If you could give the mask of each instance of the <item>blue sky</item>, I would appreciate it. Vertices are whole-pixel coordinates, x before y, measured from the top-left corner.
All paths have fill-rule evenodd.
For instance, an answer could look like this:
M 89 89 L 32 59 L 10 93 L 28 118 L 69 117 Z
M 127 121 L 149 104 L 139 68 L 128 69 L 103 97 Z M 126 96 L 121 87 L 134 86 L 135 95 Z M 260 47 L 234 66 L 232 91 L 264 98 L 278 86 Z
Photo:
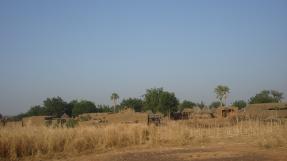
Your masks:
M 173 91 L 180 100 L 186 99 L 198 102 L 203 101 L 208 104 L 215 100 L 214 88 L 219 84 L 224 84 L 230 87 L 231 91 L 228 101 L 230 103 L 238 99 L 247 100 L 258 92 L 264 89 L 276 89 L 287 94 L 287 1 L 271 0 L 209 1 L 205 0 L 191 1 L 177 0 L 111 1 L 107 0 L 99 1 L 24 1 L 2 0 L 0 4 L 0 113 L 12 115 L 27 111 L 31 105 L 41 104 L 46 97 L 60 96 L 67 101 L 74 99 L 88 99 L 93 101 L 97 104 L 111 104 L 109 98 L 112 92 L 118 92 L 121 98 L 134 97 L 139 97 L 144 94 L 146 89 L 154 87 L 163 87 L 167 90 Z

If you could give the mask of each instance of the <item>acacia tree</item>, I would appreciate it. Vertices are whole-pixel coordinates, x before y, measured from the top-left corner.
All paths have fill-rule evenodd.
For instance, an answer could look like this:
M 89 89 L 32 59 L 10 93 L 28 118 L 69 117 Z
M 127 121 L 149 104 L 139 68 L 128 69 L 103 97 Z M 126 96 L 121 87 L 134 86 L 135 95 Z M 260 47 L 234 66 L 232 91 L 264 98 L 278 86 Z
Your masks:
M 114 105 L 113 109 L 114 107 L 114 113 L 115 111 L 116 105 L 118 98 L 119 100 L 119 95 L 116 93 L 112 93 L 111 97 L 110 98 L 113 102 L 113 107 Z
M 227 94 L 231 91 L 230 90 L 228 86 L 220 85 L 219 85 L 215 88 L 214 92 L 215 91 L 217 99 L 219 99 L 220 103 L 220 106 L 223 106 L 223 100 L 225 105 L 226 105 Z

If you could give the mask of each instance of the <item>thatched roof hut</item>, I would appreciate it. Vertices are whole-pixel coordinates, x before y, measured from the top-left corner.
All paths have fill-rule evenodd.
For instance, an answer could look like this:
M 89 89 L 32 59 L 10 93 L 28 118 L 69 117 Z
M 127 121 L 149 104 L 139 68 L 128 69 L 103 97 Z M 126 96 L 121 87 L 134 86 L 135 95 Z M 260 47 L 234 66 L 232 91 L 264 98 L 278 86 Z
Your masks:
M 200 113 L 201 112 L 201 108 L 197 106 L 195 107 L 193 107 L 193 112 L 196 113 Z
M 182 112 L 187 113 L 193 113 L 195 111 L 191 108 L 184 108 L 182 111 Z
M 215 116 L 219 118 L 224 118 L 236 115 L 238 112 L 238 108 L 233 106 L 229 107 L 220 107 L 216 108 L 215 112 Z
M 248 116 L 252 117 L 263 118 L 273 117 L 280 118 L 287 118 L 287 103 L 265 103 L 263 104 L 251 104 L 247 106 L 245 112 Z

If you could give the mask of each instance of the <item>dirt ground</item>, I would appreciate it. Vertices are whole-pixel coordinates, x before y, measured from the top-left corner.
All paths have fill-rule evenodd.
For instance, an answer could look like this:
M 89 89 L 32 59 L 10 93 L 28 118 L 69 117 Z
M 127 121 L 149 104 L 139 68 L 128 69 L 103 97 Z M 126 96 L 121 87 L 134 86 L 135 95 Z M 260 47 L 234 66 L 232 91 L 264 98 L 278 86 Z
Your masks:
M 194 147 L 190 146 L 178 147 L 158 147 L 150 149 L 151 148 L 139 148 L 116 150 L 100 154 L 85 154 L 80 156 L 74 157 L 68 157 L 68 156 L 56 159 L 52 159 L 51 161 L 58 161 L 62 160 L 65 161 L 96 161 L 287 161 L 287 148 L 266 149 L 255 146 L 244 144 L 239 143 L 226 145 L 218 143 L 213 145 Z

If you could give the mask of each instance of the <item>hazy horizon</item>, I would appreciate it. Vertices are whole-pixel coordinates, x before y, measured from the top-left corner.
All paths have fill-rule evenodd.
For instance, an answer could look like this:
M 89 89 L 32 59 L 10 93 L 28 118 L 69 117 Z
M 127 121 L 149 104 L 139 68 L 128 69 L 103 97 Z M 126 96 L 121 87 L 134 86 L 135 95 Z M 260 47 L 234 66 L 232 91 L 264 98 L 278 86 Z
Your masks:
M 213 88 L 221 84 L 229 86 L 231 90 L 227 102 L 231 103 L 235 100 L 247 100 L 252 96 L 264 89 L 273 89 L 284 93 L 285 101 L 287 96 L 287 1 L 248 0 L 238 1 L 138 1 L 104 1 L 0 1 L 0 113 L 7 115 L 13 115 L 25 112 L 32 106 L 40 104 L 48 97 L 61 96 L 66 102 L 75 99 L 87 99 L 99 104 L 107 104 L 111 105 L 110 96 L 113 92 L 117 92 L 121 99 L 131 97 L 139 98 L 148 88 L 162 87 L 166 90 L 174 92 L 179 100 L 188 100 L 196 102 L 204 101 L 207 105 L 216 99 Z

